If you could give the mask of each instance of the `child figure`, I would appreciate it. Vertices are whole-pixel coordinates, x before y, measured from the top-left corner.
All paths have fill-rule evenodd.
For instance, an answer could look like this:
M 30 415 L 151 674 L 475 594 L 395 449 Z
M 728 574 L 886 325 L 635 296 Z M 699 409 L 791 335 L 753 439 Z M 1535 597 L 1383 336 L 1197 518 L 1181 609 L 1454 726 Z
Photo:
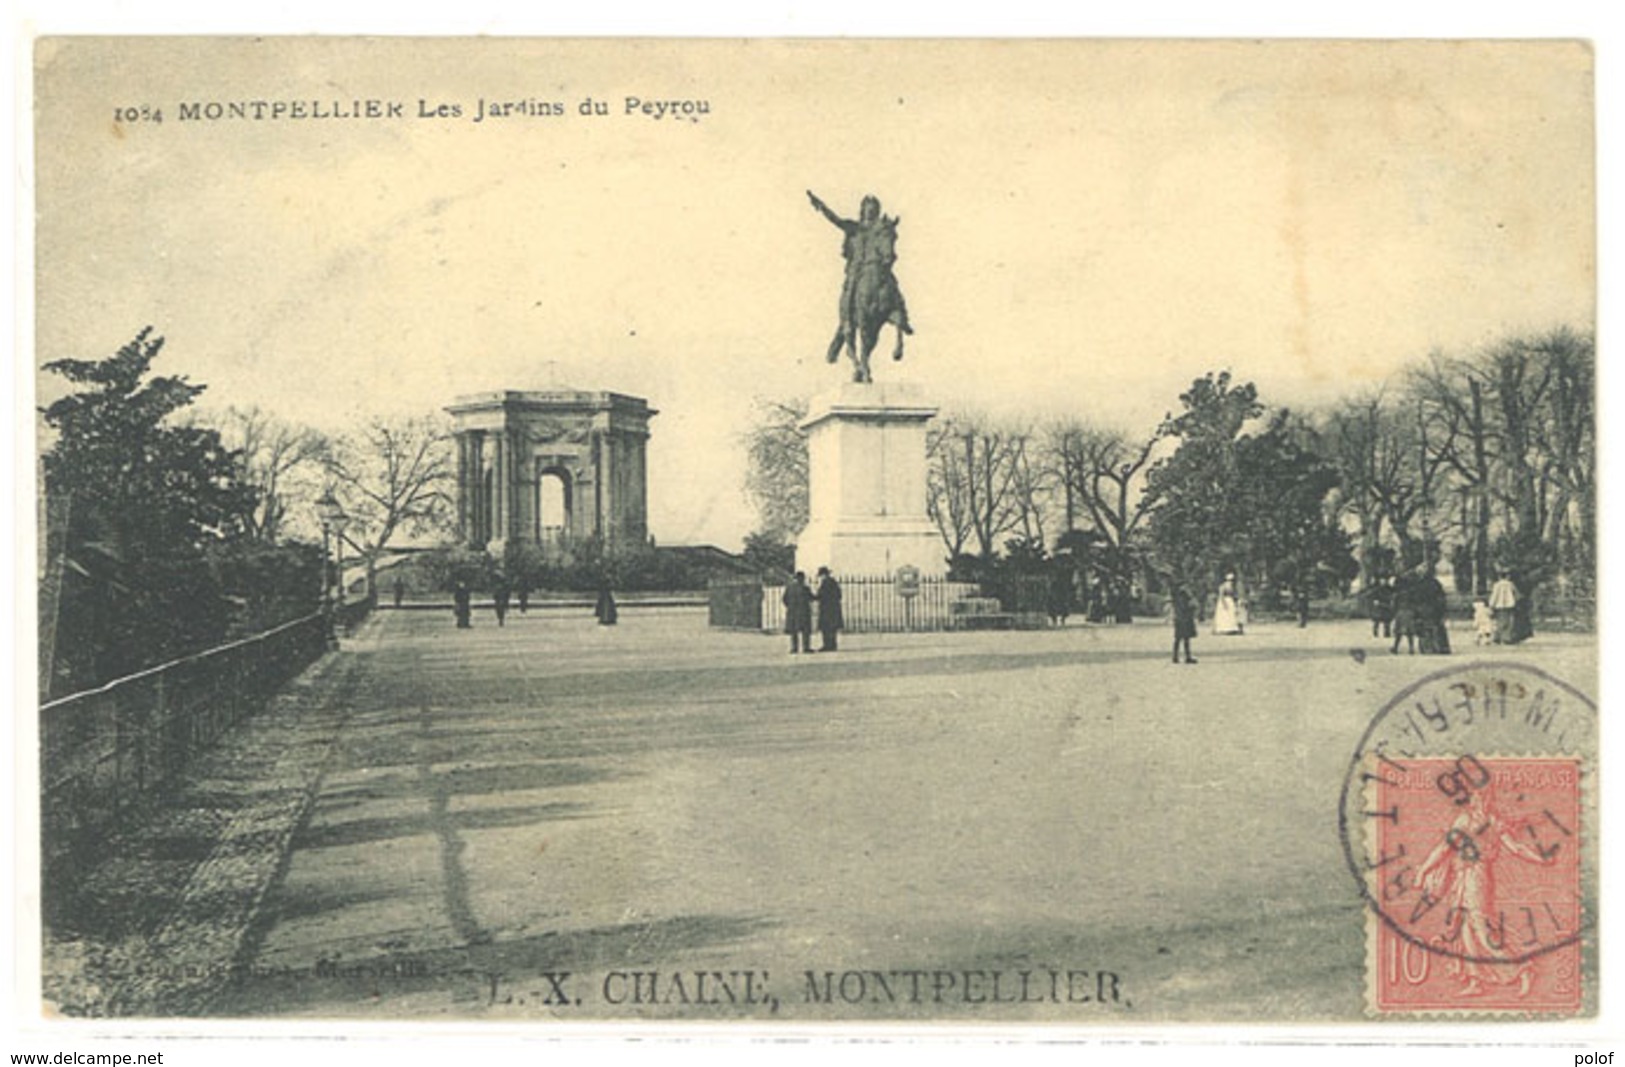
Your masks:
M 1481 598 L 1474 601 L 1473 616 L 1475 632 L 1475 644 L 1480 646 L 1493 644 L 1495 636 L 1495 624 L 1492 610 L 1486 601 Z

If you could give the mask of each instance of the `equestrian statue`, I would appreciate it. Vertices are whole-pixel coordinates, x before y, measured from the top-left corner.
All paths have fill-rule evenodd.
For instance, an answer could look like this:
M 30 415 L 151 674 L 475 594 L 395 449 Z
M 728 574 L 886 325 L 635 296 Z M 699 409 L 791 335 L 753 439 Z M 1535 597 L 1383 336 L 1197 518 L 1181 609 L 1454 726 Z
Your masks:
M 863 197 L 858 220 L 843 219 L 832 211 L 817 195 L 807 192 L 813 207 L 844 234 L 842 253 L 846 263 L 839 310 L 840 325 L 827 350 L 827 361 L 834 364 L 844 351 L 852 361 L 854 382 L 871 382 L 870 356 L 876 346 L 882 325 L 892 324 L 897 336 L 892 359 L 901 360 L 904 349 L 904 336 L 913 332 L 903 297 L 892 270 L 899 219 L 882 215 L 879 199 L 871 195 Z

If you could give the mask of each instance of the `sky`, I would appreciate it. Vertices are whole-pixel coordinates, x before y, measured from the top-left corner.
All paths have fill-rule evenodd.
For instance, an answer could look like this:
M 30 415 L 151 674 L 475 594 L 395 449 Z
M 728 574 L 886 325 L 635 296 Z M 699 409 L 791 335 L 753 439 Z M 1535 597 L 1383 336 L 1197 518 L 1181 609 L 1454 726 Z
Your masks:
M 660 542 L 737 545 L 756 522 L 744 493 L 744 433 L 756 399 L 804 396 L 834 387 L 847 372 L 824 364 L 841 280 L 840 234 L 808 205 L 807 189 L 850 218 L 867 192 L 901 219 L 896 270 L 916 328 L 902 363 L 878 360 L 877 378 L 914 381 L 942 406 L 1036 423 L 1068 414 L 1146 434 L 1196 375 L 1228 367 L 1274 404 L 1315 405 L 1379 383 L 1435 349 L 1461 353 L 1510 333 L 1592 324 L 1597 313 L 1591 50 L 1568 42 L 703 41 L 48 39 L 36 46 L 36 361 L 105 356 L 149 323 L 168 340 L 160 370 L 207 384 L 206 406 L 253 405 L 336 432 L 371 416 L 428 414 L 468 392 L 565 386 L 633 393 L 658 408 L 649 445 L 650 528 Z M 252 101 L 398 102 L 399 118 L 302 120 L 182 119 L 182 107 Z M 704 101 L 705 114 L 657 118 L 626 101 Z M 513 102 L 546 114 L 490 117 L 491 102 Z M 157 108 L 163 120 L 116 121 L 118 108 Z M 607 116 L 581 114 L 586 99 L 607 105 Z

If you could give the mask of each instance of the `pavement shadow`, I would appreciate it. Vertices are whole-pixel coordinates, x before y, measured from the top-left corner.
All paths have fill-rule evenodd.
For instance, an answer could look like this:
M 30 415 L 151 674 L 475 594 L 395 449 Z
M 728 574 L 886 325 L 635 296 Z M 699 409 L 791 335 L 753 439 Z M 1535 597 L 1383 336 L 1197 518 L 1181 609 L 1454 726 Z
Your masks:
M 574 761 L 546 760 L 521 763 L 501 763 L 453 768 L 436 772 L 437 788 L 454 796 L 474 796 L 599 784 L 622 776 L 618 773 Z M 371 800 L 423 796 L 423 783 L 415 774 L 410 777 L 390 771 L 345 785 L 331 785 L 323 792 L 323 804 L 333 810 Z M 471 729 L 447 733 L 442 740 L 449 745 L 455 739 L 458 758 L 471 761 L 512 753 L 526 735 L 534 739 L 534 731 L 495 731 Z M 419 761 L 398 759 L 383 767 L 416 767 Z
M 1035 669 L 1116 665 L 1128 662 L 1166 662 L 1171 654 L 1160 642 L 1155 646 L 1131 651 L 1059 649 L 1026 652 L 1010 650 L 955 652 L 929 656 L 872 658 L 857 650 L 818 657 L 816 667 L 789 656 L 763 663 L 716 665 L 691 668 L 652 668 L 629 671 L 594 671 L 548 675 L 543 689 L 515 694 L 513 684 L 472 687 L 465 698 L 466 703 L 483 702 L 500 705 L 529 700 L 542 709 L 552 705 L 671 703 L 686 695 L 742 689 L 772 689 L 800 685 L 828 686 L 833 683 L 896 679 L 936 679 L 971 674 L 1031 672 Z M 1252 658 L 1229 650 L 1210 650 L 1215 662 L 1245 658 L 1294 661 L 1347 659 L 1350 651 L 1340 648 L 1282 649 L 1274 646 Z
M 591 817 L 592 812 L 586 804 L 556 802 L 551 803 L 471 810 L 453 815 L 434 812 L 399 817 L 362 819 L 303 830 L 294 840 L 295 849 L 315 849 L 373 844 L 397 838 L 475 830 L 498 829 L 525 826 L 540 822 Z

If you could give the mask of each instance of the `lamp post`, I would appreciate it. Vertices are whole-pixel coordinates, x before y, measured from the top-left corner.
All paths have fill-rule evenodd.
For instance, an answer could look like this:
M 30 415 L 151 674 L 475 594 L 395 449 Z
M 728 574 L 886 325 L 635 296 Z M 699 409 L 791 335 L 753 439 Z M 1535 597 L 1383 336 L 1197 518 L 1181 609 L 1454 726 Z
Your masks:
M 316 503 L 324 538 L 323 565 L 323 605 L 325 611 L 331 612 L 335 607 L 334 586 L 337 586 L 337 601 L 341 606 L 343 597 L 343 576 L 342 572 L 343 554 L 343 530 L 347 520 L 347 516 L 342 506 L 333 493 L 332 487 L 328 486 Z M 336 557 L 333 580 L 329 581 L 327 571 L 330 550 Z

